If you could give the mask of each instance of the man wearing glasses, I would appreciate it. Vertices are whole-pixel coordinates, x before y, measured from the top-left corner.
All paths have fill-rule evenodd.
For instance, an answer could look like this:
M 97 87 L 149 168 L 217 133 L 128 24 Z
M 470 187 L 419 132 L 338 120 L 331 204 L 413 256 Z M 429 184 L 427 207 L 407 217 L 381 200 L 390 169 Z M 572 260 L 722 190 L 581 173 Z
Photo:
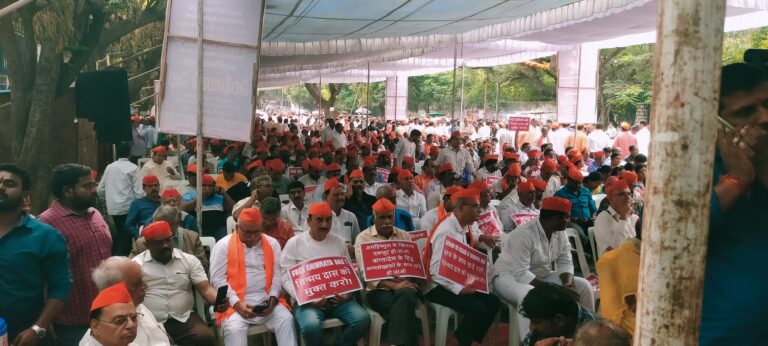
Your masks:
M 91 332 L 87 334 L 88 340 L 80 343 L 81 346 L 117 345 L 117 346 L 138 345 L 132 342 L 136 339 L 138 326 L 138 321 L 141 317 L 141 314 L 136 312 L 136 305 L 133 303 L 132 298 L 126 287 L 125 283 L 122 282 L 111 286 L 101 291 L 93 301 L 90 310 L 90 327 Z
M 623 242 L 636 237 L 635 226 L 640 216 L 633 213 L 631 192 L 626 180 L 622 179 L 620 180 L 612 181 L 606 186 L 605 190 L 609 204 L 609 207 L 604 211 L 599 213 L 595 222 L 595 240 L 597 244 L 597 255 L 601 256 L 607 251 L 618 248 Z
M 98 288 L 103 291 L 114 285 L 123 283 L 128 292 L 135 307 L 136 317 L 131 319 L 135 319 L 138 326 L 135 339 L 131 345 L 153 346 L 170 345 L 170 340 L 163 325 L 157 322 L 152 312 L 143 304 L 147 287 L 144 281 L 141 266 L 126 257 L 114 256 L 103 261 L 94 271 L 92 277 Z M 80 341 L 80 345 L 99 345 L 96 334 L 100 331 L 94 328 L 93 317 L 90 324 L 91 328 Z M 113 319 L 111 324 L 119 329 L 131 327 L 129 322 Z M 101 322 L 110 320 L 106 318 L 98 318 Z

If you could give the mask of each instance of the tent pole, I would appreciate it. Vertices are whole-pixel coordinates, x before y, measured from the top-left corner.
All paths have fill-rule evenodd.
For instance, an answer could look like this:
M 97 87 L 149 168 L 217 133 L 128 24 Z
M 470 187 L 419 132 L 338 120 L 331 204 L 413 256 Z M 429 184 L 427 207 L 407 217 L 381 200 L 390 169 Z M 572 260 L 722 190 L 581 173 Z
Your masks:
M 465 76 L 465 66 L 466 65 L 462 64 L 461 73 L 461 84 L 460 105 L 460 113 L 459 120 L 460 118 L 460 123 L 463 124 L 464 116 L 464 98 Z
M 30 4 L 36 0 L 20 0 L 7 6 L 1 9 L 0 10 L 0 18 L 1 18 L 6 15 L 14 12 L 26 5 Z
M 451 101 L 451 118 L 453 123 L 455 120 L 455 99 L 456 89 L 455 91 L 456 83 L 456 78 L 457 56 L 457 47 L 455 44 L 454 48 L 453 67 L 452 78 Z M 453 124 L 451 124 L 452 128 Z
M 657 40 L 654 57 L 654 79 L 652 133 L 648 182 L 644 199 L 653 202 L 645 204 L 637 316 L 634 344 L 643 346 L 656 344 L 675 345 L 698 345 L 708 236 L 716 132 L 721 64 L 725 1 L 660 0 L 657 18 Z
M 499 83 L 497 80 L 496 85 L 496 89 L 495 108 L 495 120 L 498 121 L 499 117 Z
M 203 37 L 203 32 L 204 0 L 197 0 L 197 24 L 198 28 L 197 39 L 197 114 L 196 119 L 197 123 L 196 127 L 197 149 L 196 157 L 197 163 L 196 186 L 196 216 L 199 230 L 202 230 L 202 180 L 206 164 L 203 139 L 203 70 L 203 50 L 204 46 Z
M 368 127 L 368 123 L 369 119 L 368 119 L 370 112 L 370 62 L 368 62 L 367 65 L 367 74 L 366 95 L 366 110 L 365 114 L 366 124 L 366 128 Z

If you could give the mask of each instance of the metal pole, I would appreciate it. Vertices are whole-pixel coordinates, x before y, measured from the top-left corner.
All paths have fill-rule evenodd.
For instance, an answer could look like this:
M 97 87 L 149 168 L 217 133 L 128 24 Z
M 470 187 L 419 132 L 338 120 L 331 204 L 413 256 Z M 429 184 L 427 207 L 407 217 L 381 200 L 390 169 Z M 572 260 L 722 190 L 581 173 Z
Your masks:
M 367 75 L 366 96 L 366 110 L 365 114 L 366 118 L 366 123 L 365 127 L 367 128 L 369 119 L 368 119 L 370 112 L 371 108 L 370 107 L 370 97 L 371 99 L 370 92 L 370 62 L 368 62 L 367 65 Z
M 197 148 L 196 159 L 197 163 L 196 186 L 196 219 L 198 224 L 198 228 L 202 231 L 202 180 L 206 164 L 203 141 L 203 62 L 203 17 L 204 13 L 203 8 L 203 4 L 204 0 L 197 0 L 198 7 L 197 16 L 198 33 L 197 38 L 197 124 L 196 128 Z
M 460 123 L 464 124 L 463 123 L 464 117 L 464 96 L 465 76 L 465 66 L 466 65 L 462 64 L 461 75 L 461 85 L 460 106 Z
M 6 15 L 12 13 L 16 11 L 22 7 L 27 5 L 35 1 L 36 0 L 20 0 L 16 2 L 1 9 L 0 10 L 0 18 L 1 18 Z
M 457 55 L 457 47 L 455 44 L 454 49 L 453 67 L 452 78 L 451 101 L 451 116 L 452 122 L 455 121 L 455 98 L 456 94 L 455 90 L 456 82 L 456 77 Z M 452 128 L 453 124 L 451 124 Z
M 707 247 L 714 156 L 719 92 L 725 1 L 660 0 L 657 19 L 657 41 L 655 49 L 652 135 L 648 181 L 644 199 L 653 202 L 645 204 L 637 319 L 634 340 L 634 345 L 698 345 L 703 285 Z
M 496 89 L 495 108 L 495 121 L 498 121 L 499 117 L 499 83 L 497 80 L 496 85 Z

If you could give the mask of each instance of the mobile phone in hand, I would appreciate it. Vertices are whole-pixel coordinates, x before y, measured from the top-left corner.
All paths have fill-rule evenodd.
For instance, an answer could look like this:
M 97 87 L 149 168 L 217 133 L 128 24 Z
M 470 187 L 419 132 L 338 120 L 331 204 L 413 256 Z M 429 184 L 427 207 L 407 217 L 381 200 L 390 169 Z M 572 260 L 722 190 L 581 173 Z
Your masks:
M 257 305 L 252 308 L 252 312 L 257 314 L 266 311 L 269 306 L 269 304 L 267 303 L 263 303 L 258 305 Z
M 227 297 L 228 287 L 226 284 L 225 286 L 219 287 L 217 291 L 216 301 L 215 302 L 215 306 L 217 306 L 226 302 Z

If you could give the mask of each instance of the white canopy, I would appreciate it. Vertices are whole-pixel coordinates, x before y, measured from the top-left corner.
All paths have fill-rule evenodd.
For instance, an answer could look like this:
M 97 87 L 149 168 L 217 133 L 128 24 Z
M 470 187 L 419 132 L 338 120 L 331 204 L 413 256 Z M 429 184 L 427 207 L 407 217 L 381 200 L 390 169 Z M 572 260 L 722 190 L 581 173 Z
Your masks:
M 277 87 L 303 82 L 366 82 L 370 68 L 370 81 L 380 81 L 389 76 L 409 76 L 436 73 L 452 69 L 455 49 L 458 63 L 473 67 L 502 65 L 551 55 L 558 51 L 570 50 L 583 44 L 599 48 L 605 48 L 653 42 L 655 37 L 657 2 L 653 0 L 513 0 L 509 1 L 487 0 L 423 0 L 399 1 L 321 0 L 270 0 L 265 14 L 264 37 L 259 88 Z M 768 0 L 727 0 L 726 32 L 763 26 L 768 15 Z

